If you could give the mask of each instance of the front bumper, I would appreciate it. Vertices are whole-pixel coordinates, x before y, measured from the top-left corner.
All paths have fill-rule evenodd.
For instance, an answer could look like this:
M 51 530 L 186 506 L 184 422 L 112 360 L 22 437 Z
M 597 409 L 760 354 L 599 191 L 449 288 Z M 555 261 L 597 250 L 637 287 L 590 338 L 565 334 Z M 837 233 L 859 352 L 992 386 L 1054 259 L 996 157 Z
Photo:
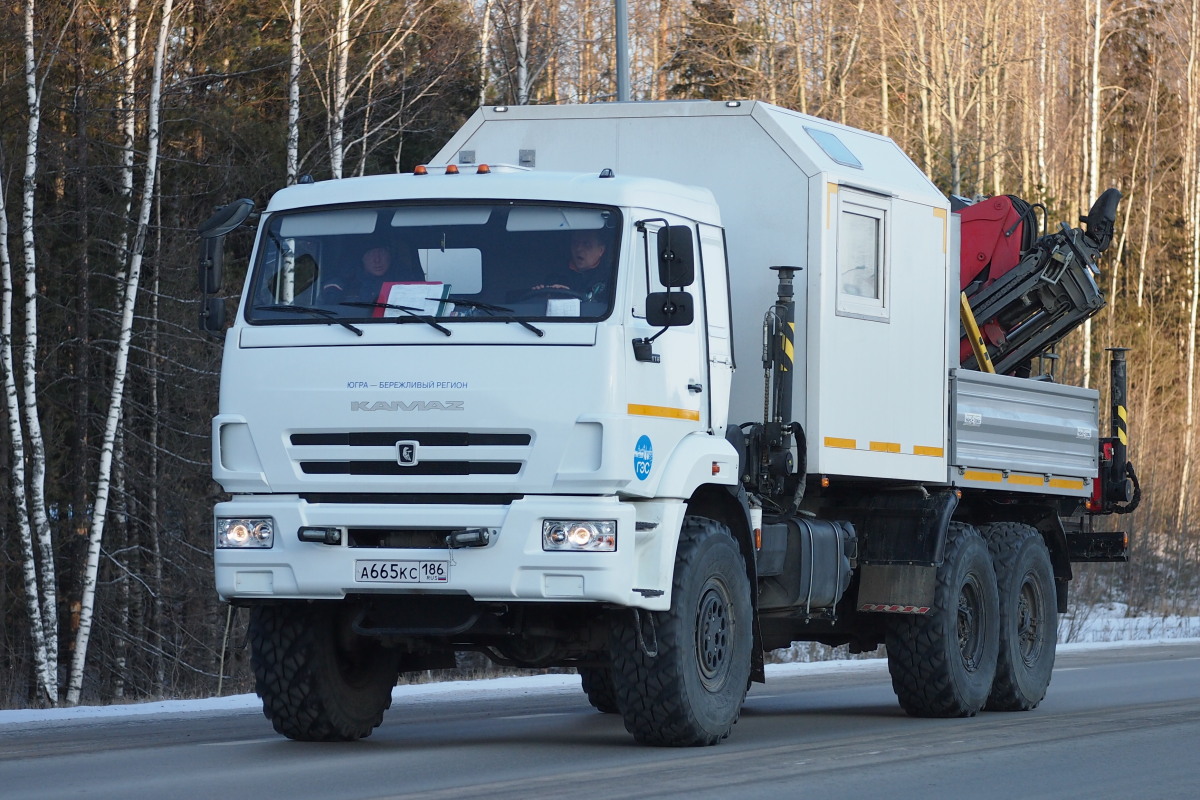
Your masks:
M 500 505 L 333 502 L 310 503 L 297 495 L 250 495 L 216 505 L 215 517 L 272 517 L 275 522 L 275 541 L 269 549 L 215 549 L 216 588 L 222 600 L 309 599 L 340 599 L 350 594 L 465 594 L 480 602 L 601 602 L 653 610 L 668 610 L 677 535 L 685 508 L 681 501 L 622 502 L 614 497 L 558 496 L 528 496 Z M 330 527 L 372 529 L 442 529 L 487 528 L 495 533 L 487 546 L 454 549 L 430 548 L 350 547 L 345 535 L 337 545 L 299 540 L 300 527 Z M 616 519 L 618 544 L 614 552 L 543 551 L 541 536 L 543 518 Z M 450 575 L 445 583 L 385 583 L 356 580 L 356 562 L 365 560 L 406 562 L 445 561 Z

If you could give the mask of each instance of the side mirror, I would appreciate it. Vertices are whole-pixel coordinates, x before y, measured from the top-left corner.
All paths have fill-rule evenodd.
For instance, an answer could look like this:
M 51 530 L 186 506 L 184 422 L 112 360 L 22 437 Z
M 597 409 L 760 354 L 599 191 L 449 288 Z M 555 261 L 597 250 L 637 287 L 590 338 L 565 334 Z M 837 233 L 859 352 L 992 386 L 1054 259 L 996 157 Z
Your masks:
M 223 249 L 224 236 L 202 239 L 202 250 L 199 265 L 199 287 L 201 292 L 207 294 L 213 294 L 220 291 L 222 283 Z
M 223 237 L 234 230 L 246 221 L 254 209 L 254 204 L 252 200 L 243 198 L 218 208 L 208 219 L 199 226 L 198 231 L 201 237 L 206 239 Z
M 664 328 L 669 327 L 690 325 L 694 319 L 694 304 L 692 296 L 686 292 L 657 292 L 648 294 L 646 305 L 646 320 L 650 325 Z
M 695 266 L 692 230 L 687 225 L 669 225 L 660 229 L 657 234 L 657 245 L 659 264 L 659 279 L 661 284 L 668 287 L 685 287 L 691 285 L 695 278 Z
M 212 215 L 199 226 L 198 230 L 203 242 L 199 270 L 199 289 L 206 294 L 213 294 L 220 290 L 222 283 L 223 245 L 224 237 L 244 223 L 254 210 L 254 204 L 252 200 L 244 198 L 218 208 Z
M 217 297 L 205 297 L 200 314 L 200 329 L 213 333 L 220 333 L 225 327 L 225 302 L 223 298 Z

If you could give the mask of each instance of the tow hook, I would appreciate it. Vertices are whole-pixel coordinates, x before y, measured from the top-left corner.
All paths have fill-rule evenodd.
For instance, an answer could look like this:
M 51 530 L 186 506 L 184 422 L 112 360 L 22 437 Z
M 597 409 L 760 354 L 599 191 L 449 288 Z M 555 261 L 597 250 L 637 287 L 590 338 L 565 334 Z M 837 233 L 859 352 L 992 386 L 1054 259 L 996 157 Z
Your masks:
M 491 532 L 486 528 L 473 528 L 450 532 L 445 538 L 446 545 L 450 549 L 459 549 L 471 547 L 485 547 L 491 542 Z

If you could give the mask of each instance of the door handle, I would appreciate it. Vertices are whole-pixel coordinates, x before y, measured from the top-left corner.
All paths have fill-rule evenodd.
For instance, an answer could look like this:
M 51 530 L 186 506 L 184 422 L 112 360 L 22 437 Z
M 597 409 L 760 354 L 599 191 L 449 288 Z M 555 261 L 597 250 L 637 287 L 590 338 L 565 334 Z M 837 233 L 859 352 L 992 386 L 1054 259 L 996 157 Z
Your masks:
M 689 392 L 696 393 L 701 393 L 703 390 L 703 385 L 700 383 L 689 383 L 687 388 Z

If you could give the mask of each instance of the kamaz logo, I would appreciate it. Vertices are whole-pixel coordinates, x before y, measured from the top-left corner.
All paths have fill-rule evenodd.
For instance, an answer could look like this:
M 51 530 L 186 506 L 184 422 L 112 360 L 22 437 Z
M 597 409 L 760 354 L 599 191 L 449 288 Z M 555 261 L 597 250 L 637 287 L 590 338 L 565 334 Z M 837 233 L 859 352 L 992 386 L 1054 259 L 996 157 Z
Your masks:
M 393 412 L 400 411 L 464 411 L 464 401 L 424 401 L 418 400 L 409 402 L 401 401 L 351 401 L 351 411 L 389 411 Z

